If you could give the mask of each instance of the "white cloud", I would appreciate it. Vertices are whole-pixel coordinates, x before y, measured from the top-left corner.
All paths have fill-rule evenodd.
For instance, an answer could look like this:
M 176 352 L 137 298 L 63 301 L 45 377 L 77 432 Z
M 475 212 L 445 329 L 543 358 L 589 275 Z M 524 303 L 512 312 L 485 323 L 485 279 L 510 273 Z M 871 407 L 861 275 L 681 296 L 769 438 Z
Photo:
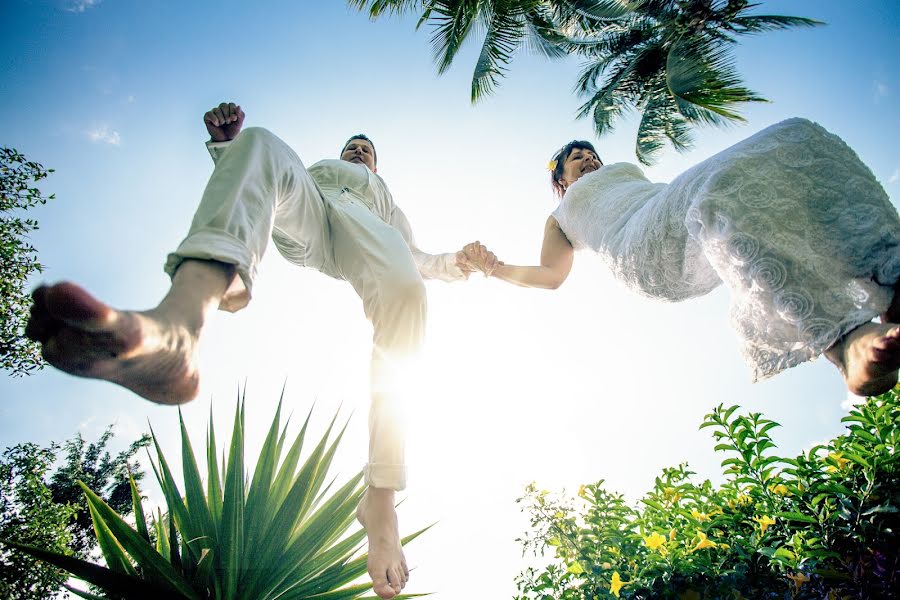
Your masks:
M 888 182 L 892 184 L 897 182 L 900 181 L 900 168 L 896 168 L 898 169 L 895 169 L 891 176 L 889 177 Z
M 67 9 L 70 12 L 81 13 L 85 11 L 98 5 L 103 0 L 74 0 L 71 4 Z
M 119 133 L 105 125 L 101 125 L 86 132 L 87 137 L 93 142 L 101 142 L 116 146 L 121 145 L 121 137 Z
M 866 397 L 862 396 L 858 396 L 848 392 L 846 398 L 841 404 L 841 408 L 849 412 L 853 408 L 858 405 L 865 403 Z
M 877 104 L 880 99 L 884 98 L 890 95 L 890 90 L 886 83 L 876 80 L 873 85 L 874 91 L 874 100 Z

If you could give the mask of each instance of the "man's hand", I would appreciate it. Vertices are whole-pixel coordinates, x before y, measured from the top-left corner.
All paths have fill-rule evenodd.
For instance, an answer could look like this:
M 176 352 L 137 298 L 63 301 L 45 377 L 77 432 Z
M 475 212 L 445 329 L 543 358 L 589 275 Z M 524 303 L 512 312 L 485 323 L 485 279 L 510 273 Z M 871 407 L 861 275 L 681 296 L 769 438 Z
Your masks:
M 490 251 L 483 245 L 477 241 L 465 246 L 462 251 L 457 253 L 457 264 L 464 272 L 469 273 L 478 270 L 483 272 L 487 278 L 503 263 L 497 259 L 494 253 Z
M 233 103 L 222 102 L 219 106 L 212 109 L 204 114 L 203 120 L 211 137 L 211 141 L 219 142 L 232 140 L 237 136 L 242 127 L 245 115 L 240 106 Z

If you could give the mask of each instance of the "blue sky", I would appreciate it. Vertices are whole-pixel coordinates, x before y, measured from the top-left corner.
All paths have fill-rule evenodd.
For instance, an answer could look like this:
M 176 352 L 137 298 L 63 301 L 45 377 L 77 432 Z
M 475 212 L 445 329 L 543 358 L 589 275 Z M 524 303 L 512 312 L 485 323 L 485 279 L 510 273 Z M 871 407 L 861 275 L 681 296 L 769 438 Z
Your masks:
M 544 168 L 553 150 L 572 138 L 595 139 L 589 123 L 573 119 L 580 101 L 571 93 L 579 63 L 519 55 L 496 94 L 473 108 L 467 100 L 477 47 L 470 43 L 448 74 L 435 76 L 426 31 L 414 31 L 414 18 L 371 21 L 336 0 L 248 2 L 6 1 L 0 7 L 0 142 L 57 171 L 42 188 L 58 199 L 34 212 L 42 227 L 33 237 L 49 281 L 73 279 L 119 308 L 148 308 L 168 289 L 161 263 L 183 237 L 212 165 L 203 145 L 202 113 L 222 100 L 237 100 L 247 112 L 247 124 L 268 127 L 292 145 L 307 164 L 335 155 L 348 135 L 364 130 L 377 144 L 380 170 L 426 251 L 452 251 L 477 238 L 510 263 L 536 260 L 544 221 L 554 206 Z M 788 455 L 840 433 L 846 392 L 835 370 L 822 359 L 752 386 L 727 323 L 727 290 L 677 305 L 649 302 L 621 289 L 592 256 L 580 255 L 568 283 L 553 294 L 475 278 L 464 284 L 429 283 L 429 323 L 423 401 L 414 409 L 410 487 L 399 517 L 405 529 L 438 521 L 438 526 L 409 549 L 414 591 L 435 591 L 437 599 L 460 597 L 455 560 L 492 565 L 478 573 L 483 597 L 511 596 L 513 578 L 524 563 L 515 539 L 527 526 L 514 501 L 528 481 L 554 490 L 604 478 L 610 488 L 638 498 L 662 467 L 686 461 L 703 477 L 717 478 L 719 460 L 707 432 L 696 431 L 703 415 L 720 402 L 737 403 L 782 422 L 775 439 Z M 724 130 L 698 129 L 696 149 L 681 155 L 667 149 L 647 175 L 666 182 L 689 166 L 774 122 L 804 115 L 843 137 L 872 169 L 896 205 L 899 187 L 900 12 L 892 0 L 764 1 L 758 12 L 800 15 L 827 21 L 827 27 L 747 37 L 735 51 L 747 84 L 773 102 L 746 107 L 747 123 Z M 283 382 L 289 407 L 302 414 L 314 399 L 322 422 L 339 408 L 352 422 L 339 467 L 348 474 L 360 466 L 365 452 L 366 375 L 370 330 L 350 286 L 285 264 L 275 252 L 264 260 L 253 304 L 237 315 L 216 315 L 208 329 L 203 358 L 204 392 L 183 413 L 198 441 L 210 408 L 224 431 L 238 386 L 247 381 L 250 448 L 261 439 Z M 178 451 L 175 413 L 111 386 L 46 370 L 26 379 L 0 379 L 0 443 L 63 441 L 79 431 L 90 438 L 114 421 L 124 442 L 152 425 L 169 451 Z M 633 161 L 634 118 L 597 143 L 604 162 Z

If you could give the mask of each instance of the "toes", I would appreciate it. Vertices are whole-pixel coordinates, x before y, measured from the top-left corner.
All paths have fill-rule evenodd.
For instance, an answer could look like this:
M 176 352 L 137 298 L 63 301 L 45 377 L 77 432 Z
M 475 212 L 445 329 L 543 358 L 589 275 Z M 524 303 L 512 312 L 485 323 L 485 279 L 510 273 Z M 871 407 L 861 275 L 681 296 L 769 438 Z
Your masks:
M 102 328 L 108 324 L 114 313 L 110 308 L 89 294 L 82 288 L 72 283 L 64 282 L 53 286 L 42 293 L 45 299 L 45 304 L 50 315 L 64 322 L 86 329 Z
M 376 581 L 373 586 L 373 591 L 381 598 L 387 600 L 395 597 L 398 593 L 386 579 L 382 579 L 380 582 Z

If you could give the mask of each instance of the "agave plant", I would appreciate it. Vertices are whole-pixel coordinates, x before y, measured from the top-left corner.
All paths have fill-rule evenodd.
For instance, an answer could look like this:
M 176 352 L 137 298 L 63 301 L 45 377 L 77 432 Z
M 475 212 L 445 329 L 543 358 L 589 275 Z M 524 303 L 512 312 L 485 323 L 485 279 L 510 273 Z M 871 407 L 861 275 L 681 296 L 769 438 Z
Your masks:
M 698 124 L 720 125 L 744 120 L 734 107 L 744 102 L 760 102 L 766 100 L 744 86 L 730 54 L 738 36 L 800 26 L 809 27 L 823 24 L 818 21 L 799 17 L 747 14 L 759 4 L 744 0 L 348 0 L 350 5 L 369 12 L 372 19 L 387 13 L 422 11 L 417 27 L 429 22 L 435 29 L 431 40 L 439 74 L 446 71 L 465 39 L 475 32 L 485 32 L 472 81 L 472 103 L 493 91 L 518 49 L 527 46 L 550 58 L 573 54 L 586 59 L 575 90 L 586 99 L 577 116 L 592 118 L 598 136 L 610 131 L 623 113 L 636 109 L 641 115 L 635 149 L 638 160 L 649 165 L 667 140 L 679 151 L 692 146 L 691 129 Z
M 67 556 L 7 541 L 3 542 L 59 567 L 80 579 L 89 582 L 113 598 L 198 600 L 213 599 L 285 599 L 350 600 L 359 598 L 371 588 L 371 583 L 352 583 L 366 572 L 366 554 L 359 554 L 366 532 L 355 525 L 355 509 L 365 490 L 360 472 L 335 490 L 328 471 L 346 425 L 330 440 L 337 415 L 301 465 L 301 456 L 312 410 L 285 454 L 287 425 L 280 427 L 281 401 L 265 440 L 251 480 L 246 477 L 244 445 L 244 404 L 241 398 L 236 409 L 229 453 L 220 470 L 211 416 L 207 435 L 206 454 L 207 478 L 204 486 L 183 418 L 179 412 L 182 442 L 183 491 L 178 487 L 154 433 L 153 438 L 157 456 L 153 468 L 165 497 L 168 513 L 158 512 L 148 523 L 137 485 L 130 480 L 136 525 L 132 528 L 95 493 L 83 485 L 105 567 Z M 100 597 L 68 586 L 75 595 L 90 599 Z M 418 536 L 421 531 L 404 538 L 404 544 Z

